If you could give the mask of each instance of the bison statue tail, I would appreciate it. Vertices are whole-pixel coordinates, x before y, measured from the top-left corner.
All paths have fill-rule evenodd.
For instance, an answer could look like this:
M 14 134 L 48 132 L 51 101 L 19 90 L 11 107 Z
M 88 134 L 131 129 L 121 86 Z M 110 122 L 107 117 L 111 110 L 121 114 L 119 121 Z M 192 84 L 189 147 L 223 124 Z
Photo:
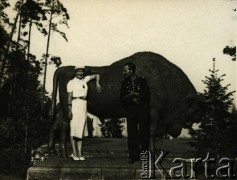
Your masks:
M 56 105 L 57 99 L 58 83 L 58 75 L 59 69 L 57 69 L 54 74 L 53 81 L 53 86 L 52 99 L 51 103 L 52 103 L 50 108 L 49 115 L 50 121 L 52 121 L 55 117 Z

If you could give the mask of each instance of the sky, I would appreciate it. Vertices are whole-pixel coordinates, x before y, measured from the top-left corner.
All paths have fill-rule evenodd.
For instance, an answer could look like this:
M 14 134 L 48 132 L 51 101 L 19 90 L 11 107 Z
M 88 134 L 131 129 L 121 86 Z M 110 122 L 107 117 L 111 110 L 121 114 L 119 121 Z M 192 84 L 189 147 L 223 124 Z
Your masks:
M 230 56 L 224 55 L 222 51 L 226 45 L 235 46 L 237 41 L 237 28 L 236 24 L 237 20 L 237 12 L 232 10 L 236 8 L 236 0 L 132 0 L 60 0 L 67 9 L 70 16 L 69 24 L 69 28 L 63 25 L 59 25 L 59 29 L 65 32 L 69 41 L 67 42 L 55 32 L 51 35 L 49 53 L 53 55 L 60 56 L 63 62 L 62 66 L 71 65 L 81 65 L 100 66 L 109 65 L 116 61 L 129 56 L 137 52 L 145 51 L 149 51 L 160 54 L 181 68 L 187 75 L 199 93 L 204 91 L 205 85 L 201 82 L 210 74 L 208 70 L 212 68 L 212 59 L 216 57 L 216 68 L 219 69 L 219 75 L 226 74 L 223 85 L 231 84 L 229 91 L 237 90 L 237 62 L 233 62 Z M 42 54 L 46 52 L 47 37 L 42 36 L 33 26 L 31 52 L 41 58 Z M 48 68 L 48 72 L 46 86 L 47 90 L 51 95 L 52 87 L 53 74 L 56 69 L 52 64 Z M 237 103 L 237 95 L 235 94 L 235 100 Z M 186 136 L 187 132 L 181 133 Z M 14 16 L 13 11 L 10 15 Z M 58 20 L 55 17 L 54 21 Z
M 205 85 L 201 82 L 209 73 L 208 69 L 212 69 L 212 59 L 216 57 L 216 68 L 220 69 L 219 74 L 227 74 L 222 85 L 231 84 L 230 91 L 237 89 L 236 76 L 237 63 L 232 61 L 231 57 L 223 54 L 223 48 L 227 45 L 232 46 L 236 45 L 236 32 L 237 12 L 232 10 L 236 8 L 236 0 L 136 0 L 60 0 L 67 9 L 70 16 L 69 25 L 69 29 L 60 24 L 59 28 L 67 34 L 68 42 L 56 33 L 51 34 L 49 53 L 61 57 L 64 66 L 69 65 L 83 65 L 100 66 L 109 65 L 116 61 L 129 56 L 137 52 L 146 51 L 151 51 L 160 54 L 181 68 L 187 74 L 191 81 L 199 92 L 203 92 Z M 46 51 L 47 38 L 42 36 L 35 28 L 32 34 L 32 41 L 31 52 L 41 58 L 42 54 Z M 46 87 L 50 94 L 52 91 L 52 82 L 53 74 L 56 68 L 52 64 L 48 69 L 48 73 Z

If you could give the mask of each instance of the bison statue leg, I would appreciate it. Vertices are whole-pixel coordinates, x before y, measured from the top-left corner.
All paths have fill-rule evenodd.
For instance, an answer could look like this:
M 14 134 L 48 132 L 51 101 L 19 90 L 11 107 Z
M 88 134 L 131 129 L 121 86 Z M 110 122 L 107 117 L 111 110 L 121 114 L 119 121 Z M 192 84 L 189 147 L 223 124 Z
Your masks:
M 57 153 L 55 149 L 55 134 L 58 127 L 58 122 L 54 122 L 50 129 L 49 142 L 48 146 L 48 150 L 49 156 L 57 156 Z
M 63 111 L 61 110 L 60 109 L 57 113 L 55 120 L 50 129 L 50 134 L 49 138 L 48 151 L 50 156 L 58 156 L 63 158 L 67 157 L 66 146 L 66 137 L 68 130 L 68 126 L 67 117 L 66 119 L 63 115 Z M 55 135 L 57 130 L 59 130 L 60 137 L 60 145 L 58 151 L 58 155 L 55 147 Z
M 64 158 L 68 157 L 67 151 L 66 148 L 66 139 L 69 125 L 68 127 L 67 117 L 66 119 L 65 117 L 66 121 L 62 121 L 60 124 L 60 140 L 59 153 L 59 157 Z
M 150 140 L 150 149 L 153 153 L 154 152 L 160 149 L 160 146 L 162 138 L 164 134 L 163 135 L 163 131 L 161 127 L 159 127 L 161 124 L 160 119 L 160 115 L 159 111 L 155 108 L 151 108 L 151 117 Z M 161 130 L 158 130 L 159 129 Z

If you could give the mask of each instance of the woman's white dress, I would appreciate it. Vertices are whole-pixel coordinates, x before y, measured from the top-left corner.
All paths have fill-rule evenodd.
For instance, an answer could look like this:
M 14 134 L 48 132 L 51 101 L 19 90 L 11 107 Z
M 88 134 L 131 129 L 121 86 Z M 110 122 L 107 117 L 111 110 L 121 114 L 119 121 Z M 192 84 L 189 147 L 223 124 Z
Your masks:
M 87 117 L 87 101 L 82 99 L 77 98 L 79 97 L 86 97 L 87 95 L 88 88 L 87 83 L 90 79 L 90 76 L 86 76 L 84 79 L 80 79 L 76 78 L 76 77 L 68 82 L 67 87 L 67 92 L 73 92 L 73 97 L 77 99 L 75 99 L 72 100 L 72 119 L 70 123 L 70 136 L 76 137 L 81 139 L 83 136 L 83 134 Z

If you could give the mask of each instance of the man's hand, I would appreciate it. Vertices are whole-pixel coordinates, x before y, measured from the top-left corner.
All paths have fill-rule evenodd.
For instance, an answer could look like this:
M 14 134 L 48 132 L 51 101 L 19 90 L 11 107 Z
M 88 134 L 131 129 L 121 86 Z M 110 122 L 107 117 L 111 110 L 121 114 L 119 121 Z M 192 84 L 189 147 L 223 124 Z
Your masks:
M 133 91 L 129 91 L 129 94 L 126 95 L 125 98 L 134 98 L 139 96 L 139 93 L 137 93 Z
M 133 102 L 137 104 L 141 104 L 139 102 L 139 99 L 137 98 L 133 98 Z

